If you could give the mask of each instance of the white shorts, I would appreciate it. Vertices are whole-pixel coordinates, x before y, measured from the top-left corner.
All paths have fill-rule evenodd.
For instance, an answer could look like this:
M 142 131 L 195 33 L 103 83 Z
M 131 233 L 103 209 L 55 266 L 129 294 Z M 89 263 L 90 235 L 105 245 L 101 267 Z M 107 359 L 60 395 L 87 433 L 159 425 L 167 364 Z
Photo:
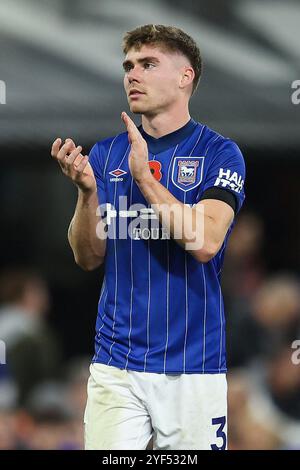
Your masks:
M 111 366 L 95 363 L 90 366 L 90 377 L 88 383 L 88 398 L 84 417 L 85 427 L 85 449 L 90 450 L 141 450 L 146 449 L 148 443 L 153 436 L 153 449 L 193 450 L 210 449 L 223 450 L 227 449 L 227 383 L 225 374 L 191 374 L 169 375 L 154 373 L 123 370 Z

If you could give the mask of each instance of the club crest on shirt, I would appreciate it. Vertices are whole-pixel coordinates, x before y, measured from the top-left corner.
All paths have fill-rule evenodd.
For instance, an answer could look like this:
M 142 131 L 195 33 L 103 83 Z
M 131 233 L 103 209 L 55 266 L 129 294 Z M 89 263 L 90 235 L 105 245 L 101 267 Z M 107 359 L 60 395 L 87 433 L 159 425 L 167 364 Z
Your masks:
M 203 177 L 203 173 L 204 157 L 175 157 L 173 164 L 172 176 L 172 180 L 175 186 L 179 188 L 184 191 L 188 191 L 198 186 L 201 182 Z

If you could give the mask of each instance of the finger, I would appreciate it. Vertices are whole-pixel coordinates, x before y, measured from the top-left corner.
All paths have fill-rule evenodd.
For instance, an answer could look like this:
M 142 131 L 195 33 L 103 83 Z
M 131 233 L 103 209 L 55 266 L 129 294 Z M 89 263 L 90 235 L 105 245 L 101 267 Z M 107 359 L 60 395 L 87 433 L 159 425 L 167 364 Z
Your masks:
M 69 165 L 73 164 L 73 163 L 80 154 L 82 150 L 82 147 L 80 146 L 76 147 L 75 148 L 69 155 L 66 155 L 65 162 Z
M 126 112 L 122 112 L 121 117 L 126 126 L 126 127 L 128 131 L 132 131 L 136 130 L 138 133 L 138 131 L 134 123 L 131 119 L 127 114 Z
M 58 138 L 53 142 L 51 150 L 51 155 L 52 157 L 56 157 L 57 154 L 59 150 L 60 146 L 62 142 L 61 138 Z
M 69 138 L 68 137 L 65 141 L 65 143 L 71 146 L 71 150 L 75 149 L 76 147 L 76 146 L 73 140 Z
M 87 165 L 89 157 L 86 155 L 82 157 L 80 162 L 76 165 L 75 169 L 77 173 L 82 173 Z
M 135 141 L 139 140 L 141 137 L 141 135 L 135 124 L 127 114 L 126 112 L 122 112 L 121 117 L 126 126 L 129 136 L 129 137 L 132 142 Z
M 68 142 L 63 145 L 57 154 L 56 158 L 58 159 L 56 160 L 63 161 L 65 158 L 67 153 L 68 153 L 73 150 L 73 142 L 68 141 Z
M 82 161 L 83 155 L 80 153 L 75 159 L 73 163 L 73 168 L 75 168 L 75 170 L 80 163 Z

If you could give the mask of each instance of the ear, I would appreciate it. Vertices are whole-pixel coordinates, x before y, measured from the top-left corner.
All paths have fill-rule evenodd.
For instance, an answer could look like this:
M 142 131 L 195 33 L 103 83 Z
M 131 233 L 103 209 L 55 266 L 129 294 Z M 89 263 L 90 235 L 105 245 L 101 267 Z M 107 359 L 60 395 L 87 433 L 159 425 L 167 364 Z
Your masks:
M 195 73 L 192 67 L 190 66 L 185 66 L 182 71 L 182 73 L 180 83 L 180 88 L 185 88 L 190 85 L 191 85 L 194 79 L 195 75 Z

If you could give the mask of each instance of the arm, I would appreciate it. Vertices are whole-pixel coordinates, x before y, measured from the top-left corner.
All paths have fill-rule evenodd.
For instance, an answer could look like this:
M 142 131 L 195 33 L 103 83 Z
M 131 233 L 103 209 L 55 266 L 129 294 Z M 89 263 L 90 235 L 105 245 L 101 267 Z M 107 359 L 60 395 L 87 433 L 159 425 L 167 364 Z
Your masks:
M 167 228 L 168 232 L 173 239 L 199 261 L 203 263 L 207 262 L 215 256 L 221 247 L 227 232 L 232 222 L 234 215 L 233 209 L 225 202 L 213 199 L 207 199 L 199 202 L 196 206 L 192 208 L 180 202 L 162 185 L 158 181 L 154 179 L 150 172 L 150 177 L 145 177 L 137 183 L 146 200 L 151 204 L 162 225 Z
M 146 199 L 152 206 L 162 225 L 166 227 L 171 237 L 181 246 L 192 254 L 197 261 L 205 263 L 214 257 L 219 250 L 223 242 L 234 216 L 233 209 L 226 203 L 222 201 L 211 199 L 207 199 L 202 201 L 192 208 L 180 202 L 162 185 L 152 176 L 148 164 L 148 151 L 146 143 L 133 122 L 124 112 L 122 118 L 127 128 L 131 149 L 129 157 L 129 165 L 131 173 L 140 189 Z
M 106 238 L 104 228 L 104 224 L 101 219 L 96 214 L 98 206 L 98 199 L 97 192 L 95 191 L 88 193 L 78 190 L 78 197 L 75 212 L 70 224 L 68 232 L 68 239 L 74 255 L 75 261 L 82 269 L 89 271 L 93 270 L 100 266 L 104 260 L 106 248 Z M 99 234 L 99 228 L 104 236 L 99 239 L 97 233 Z
M 74 255 L 75 261 L 81 268 L 89 271 L 95 269 L 103 263 L 106 247 L 106 236 L 102 219 L 96 215 L 98 206 L 97 189 L 95 177 L 91 166 L 88 162 L 88 156 L 82 156 L 80 146 L 76 147 L 74 143 L 71 139 L 67 139 L 61 148 L 61 139 L 57 139 L 53 144 L 51 154 L 58 162 L 64 174 L 69 177 L 74 184 L 78 187 L 78 198 L 75 212 L 70 224 L 68 232 L 68 239 Z

